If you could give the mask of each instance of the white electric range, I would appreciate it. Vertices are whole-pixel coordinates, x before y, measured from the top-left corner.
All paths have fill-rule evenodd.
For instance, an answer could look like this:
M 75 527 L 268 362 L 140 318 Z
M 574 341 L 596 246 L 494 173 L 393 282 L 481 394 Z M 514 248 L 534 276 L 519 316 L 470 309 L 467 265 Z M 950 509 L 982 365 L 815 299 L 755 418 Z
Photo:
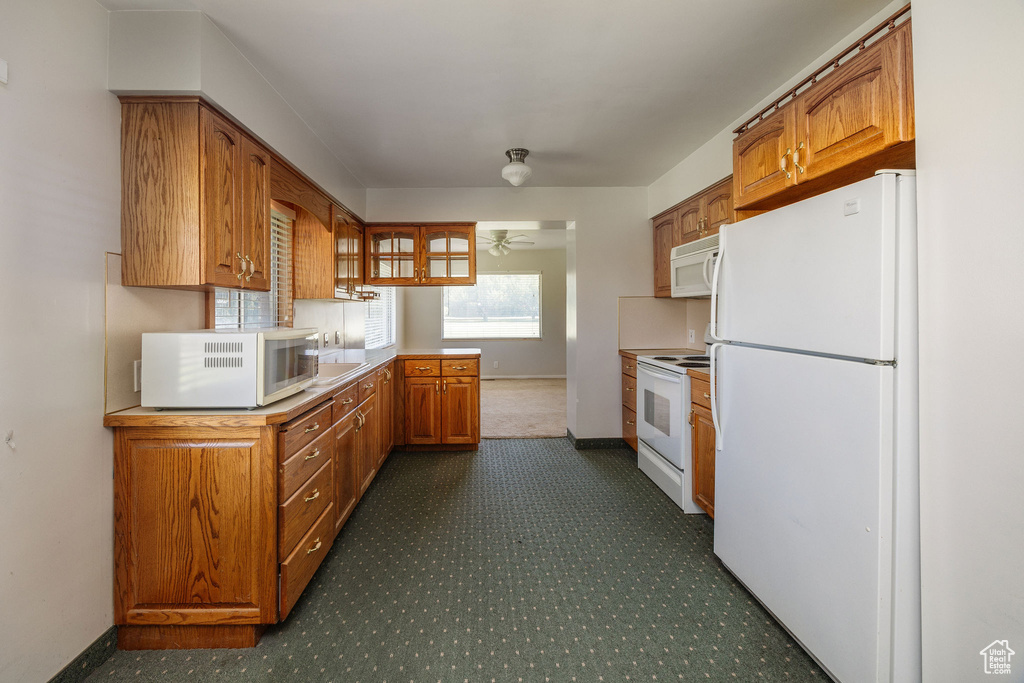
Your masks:
M 690 406 L 690 380 L 686 370 L 693 368 L 704 369 L 710 366 L 708 355 L 690 355 L 678 356 L 658 355 L 644 356 L 637 356 L 637 411 L 638 467 L 686 513 L 704 513 L 692 498 L 691 459 L 691 430 L 687 417 Z

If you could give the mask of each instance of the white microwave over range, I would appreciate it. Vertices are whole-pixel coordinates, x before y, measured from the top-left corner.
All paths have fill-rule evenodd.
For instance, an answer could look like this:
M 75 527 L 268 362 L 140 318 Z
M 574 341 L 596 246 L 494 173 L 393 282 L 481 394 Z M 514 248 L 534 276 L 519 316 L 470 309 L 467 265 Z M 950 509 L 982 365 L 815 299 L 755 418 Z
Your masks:
M 712 287 L 712 277 L 719 250 L 719 237 L 717 234 L 671 248 L 670 257 L 671 285 L 671 296 L 675 298 L 687 298 L 710 297 Z
M 318 370 L 318 334 L 315 328 L 266 328 L 250 330 L 201 330 L 178 332 L 146 333 L 142 334 L 142 406 L 158 408 L 253 408 L 266 405 L 304 390 L 316 377 Z

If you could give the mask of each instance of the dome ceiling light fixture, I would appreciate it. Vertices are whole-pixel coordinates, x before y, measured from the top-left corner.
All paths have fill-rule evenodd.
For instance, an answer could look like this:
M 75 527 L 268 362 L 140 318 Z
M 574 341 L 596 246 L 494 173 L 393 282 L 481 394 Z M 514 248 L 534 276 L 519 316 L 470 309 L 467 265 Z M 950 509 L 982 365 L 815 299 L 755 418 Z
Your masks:
M 532 175 L 532 170 L 529 166 L 525 164 L 524 160 L 529 153 L 528 149 L 520 148 L 512 148 L 505 152 L 510 162 L 502 168 L 501 176 L 512 185 L 518 187 Z

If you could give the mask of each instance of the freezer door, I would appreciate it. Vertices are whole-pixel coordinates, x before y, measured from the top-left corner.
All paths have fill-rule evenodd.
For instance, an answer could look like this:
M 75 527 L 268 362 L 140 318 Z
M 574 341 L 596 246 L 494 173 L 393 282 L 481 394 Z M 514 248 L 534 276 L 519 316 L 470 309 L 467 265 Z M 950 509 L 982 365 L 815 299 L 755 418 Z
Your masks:
M 893 480 L 893 368 L 841 360 L 759 349 L 724 346 L 719 351 L 717 400 L 725 447 L 716 454 L 715 554 L 838 681 L 888 681 L 890 665 Z
M 898 193 L 902 192 L 902 201 L 913 202 L 913 179 L 890 174 L 880 175 L 807 200 L 723 227 L 717 289 L 717 336 L 724 340 L 859 358 L 890 360 L 894 358 L 896 302 Z

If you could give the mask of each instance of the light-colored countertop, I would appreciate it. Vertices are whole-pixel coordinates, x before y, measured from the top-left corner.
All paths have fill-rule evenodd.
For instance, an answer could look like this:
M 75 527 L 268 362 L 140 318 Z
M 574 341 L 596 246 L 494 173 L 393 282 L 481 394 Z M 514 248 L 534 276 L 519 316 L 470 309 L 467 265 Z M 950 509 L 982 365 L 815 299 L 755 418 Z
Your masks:
M 635 359 L 638 355 L 702 355 L 706 352 L 702 349 L 675 348 L 667 349 L 662 348 L 656 349 L 637 349 L 619 349 L 619 355 Z
M 479 358 L 482 352 L 477 348 L 443 349 L 425 349 L 342 350 L 323 352 L 321 363 L 360 363 L 360 366 L 340 377 L 336 383 L 326 387 L 310 387 L 292 396 L 255 409 L 157 409 L 145 407 L 135 407 L 104 416 L 104 426 L 113 427 L 142 426 L 189 426 L 246 427 L 279 424 L 294 418 L 320 403 L 329 399 L 357 378 L 374 371 L 392 360 L 435 358 Z

